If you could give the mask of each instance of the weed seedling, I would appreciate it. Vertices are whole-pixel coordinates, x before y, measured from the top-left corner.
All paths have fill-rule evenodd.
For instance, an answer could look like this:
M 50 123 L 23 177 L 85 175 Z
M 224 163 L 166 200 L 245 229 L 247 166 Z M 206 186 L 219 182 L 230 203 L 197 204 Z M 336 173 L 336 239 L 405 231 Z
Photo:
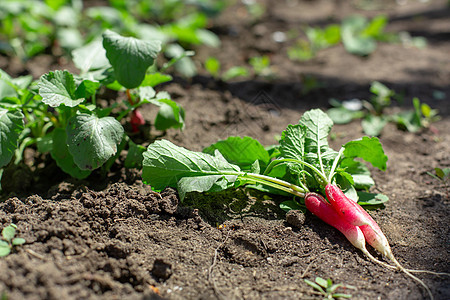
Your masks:
M 26 242 L 25 239 L 15 237 L 17 226 L 14 224 L 10 224 L 9 226 L 5 227 L 2 231 L 2 236 L 3 240 L 0 240 L 0 257 L 6 256 L 9 255 L 14 247 L 17 246 L 24 244 Z
M 354 287 L 349 285 L 337 284 L 333 284 L 332 280 L 328 279 L 326 280 L 320 277 L 316 277 L 314 282 L 311 281 L 306 279 L 303 281 L 315 289 L 322 295 L 323 295 L 325 299 L 351 298 L 353 296 L 349 294 L 338 293 L 335 293 L 336 290 L 341 287 L 346 288 L 353 289 L 357 289 Z

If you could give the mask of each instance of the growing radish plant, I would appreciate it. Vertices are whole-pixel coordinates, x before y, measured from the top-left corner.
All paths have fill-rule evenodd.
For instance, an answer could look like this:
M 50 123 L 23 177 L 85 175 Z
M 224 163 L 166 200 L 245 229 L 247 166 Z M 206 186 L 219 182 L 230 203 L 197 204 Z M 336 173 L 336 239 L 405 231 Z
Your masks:
M 216 192 L 245 185 L 265 192 L 295 196 L 296 200 L 283 203 L 284 208 L 289 209 L 303 205 L 324 221 L 340 230 L 353 245 L 362 251 L 372 260 L 388 268 L 398 268 L 422 284 L 432 298 L 431 292 L 424 283 L 399 264 L 393 255 L 386 238 L 377 224 L 361 206 L 382 204 L 388 200 L 386 196 L 366 192 L 374 183 L 368 168 L 360 159 L 370 163 L 381 171 L 386 169 L 387 158 L 377 137 L 364 137 L 360 139 L 348 142 L 338 151 L 333 150 L 328 144 L 327 138 L 333 124 L 332 120 L 321 110 L 315 109 L 304 113 L 298 124 L 290 125 L 283 131 L 278 146 L 265 148 L 257 141 L 249 137 L 231 137 L 226 140 L 218 142 L 206 148 L 201 152 L 194 152 L 177 146 L 166 140 L 157 141 L 150 145 L 144 154 L 142 178 L 157 192 L 168 186 L 177 188 L 181 199 L 189 192 Z M 395 267 L 374 258 L 366 249 L 365 243 L 368 243 L 394 263 Z M 326 195 L 327 201 L 320 195 Z
M 22 245 L 26 242 L 24 238 L 15 237 L 16 233 L 17 226 L 15 224 L 11 224 L 2 229 L 2 240 L 0 240 L 0 257 L 6 256 L 10 254 L 14 247 Z
M 346 124 L 356 119 L 361 119 L 361 125 L 365 134 L 371 136 L 379 136 L 382 132 L 383 128 L 390 122 L 395 123 L 399 129 L 406 130 L 410 132 L 417 132 L 422 129 L 431 127 L 431 123 L 439 120 L 438 111 L 431 108 L 427 103 L 421 103 L 419 99 L 415 97 L 412 101 L 414 109 L 405 111 L 395 114 L 387 114 L 386 110 L 391 104 L 392 99 L 401 99 L 401 97 L 382 83 L 375 81 L 371 83 L 370 91 L 372 94 L 369 100 L 365 100 L 353 99 L 341 102 L 334 99 L 330 100 L 330 105 L 335 106 L 326 112 L 332 120 L 337 124 Z
M 157 72 L 153 64 L 161 48 L 159 40 L 145 41 L 123 36 L 108 30 L 103 35 L 103 40 L 91 44 L 74 52 L 75 65 L 81 69 L 80 75 L 74 75 L 67 71 L 56 70 L 43 75 L 34 83 L 29 76 L 13 78 L 1 71 L 0 85 L 6 87 L 0 91 L 0 124 L 2 131 L 0 142 L 0 167 L 5 167 L 15 156 L 14 163 L 18 163 L 22 158 L 25 147 L 36 145 L 38 152 L 48 152 L 62 170 L 76 178 L 85 178 L 95 169 L 102 167 L 108 169 L 127 144 L 130 150 L 129 165 L 140 165 L 142 157 L 136 154 L 143 151 L 130 140 L 124 131 L 123 122 L 128 117 L 133 131 L 139 131 L 139 126 L 145 122 L 138 108 L 145 104 L 153 104 L 159 109 L 153 124 L 157 130 L 165 131 L 170 128 L 184 128 L 184 109 L 172 100 L 167 92 L 155 92 L 154 87 L 159 84 L 171 80 L 170 76 Z M 121 90 L 126 94 L 126 102 L 110 101 L 111 106 L 105 108 L 98 105 L 97 92 L 106 88 Z
M 353 297 L 350 294 L 336 293 L 337 288 L 357 289 L 354 287 L 349 285 L 339 284 L 333 284 L 332 280 L 328 279 L 326 280 L 320 277 L 316 277 L 314 282 L 311 281 L 306 279 L 303 281 L 318 291 L 318 293 L 324 297 L 324 299 L 334 299 L 349 298 Z

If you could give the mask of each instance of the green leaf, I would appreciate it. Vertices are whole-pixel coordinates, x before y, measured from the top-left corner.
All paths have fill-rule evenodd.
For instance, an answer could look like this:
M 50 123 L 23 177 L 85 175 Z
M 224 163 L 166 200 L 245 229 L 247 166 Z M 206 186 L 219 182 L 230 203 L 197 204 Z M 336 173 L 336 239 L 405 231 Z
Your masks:
M 349 294 L 336 293 L 331 296 L 334 298 L 350 298 L 353 296 Z
M 43 153 L 49 152 L 52 150 L 53 146 L 53 138 L 52 140 L 53 133 L 52 131 L 50 134 L 46 134 L 45 136 L 38 138 L 36 143 L 38 152 Z
M 383 32 L 385 27 L 386 27 L 388 20 L 386 16 L 382 15 L 377 15 L 379 16 L 374 17 L 366 27 L 363 31 L 361 35 L 366 36 L 372 37 L 377 39 L 382 38 L 383 38 Z
M 308 110 L 305 114 L 302 115 L 299 123 L 306 127 L 305 152 L 305 160 L 316 165 L 318 162 L 318 149 L 320 148 L 322 160 L 326 164 L 330 163 L 333 160 L 337 153 L 329 147 L 327 137 L 333 125 L 333 122 L 326 113 L 319 109 Z
M 66 173 L 75 178 L 79 179 L 83 179 L 87 177 L 91 174 L 91 170 L 82 170 L 75 164 L 74 159 L 72 155 L 69 151 L 67 143 L 67 136 L 66 131 L 62 128 L 56 128 L 52 133 L 52 142 L 53 146 L 50 153 L 52 157 L 55 161 L 59 168 L 60 168 Z
M 365 134 L 371 136 L 379 136 L 387 123 L 387 119 L 381 116 L 369 115 L 367 115 L 361 122 L 362 127 Z
M 4 241 L 0 241 L 0 257 L 6 256 L 10 254 L 11 253 L 11 249 L 10 245 L 6 242 Z
M 130 37 L 124 37 L 112 31 L 108 30 L 103 35 L 103 47 L 105 48 L 107 57 L 114 69 L 114 73 L 117 80 L 120 84 L 129 89 L 138 87 L 141 84 L 145 77 L 146 70 L 153 64 L 156 57 L 161 48 L 161 41 L 145 41 Z
M 218 77 L 220 71 L 221 65 L 219 61 L 219 60 L 214 57 L 208 57 L 206 61 L 204 66 L 207 71 L 214 77 Z
M 75 163 L 81 170 L 92 170 L 98 168 L 117 152 L 117 147 L 123 138 L 124 130 L 122 126 L 118 121 L 111 117 L 107 117 L 99 118 L 93 115 L 85 114 L 80 114 L 70 118 L 66 128 L 68 149 L 72 155 Z
M 46 104 L 52 107 L 57 107 L 63 104 L 69 107 L 74 107 L 83 102 L 85 98 L 76 96 L 76 85 L 73 76 L 70 72 L 57 70 L 57 71 L 52 72 L 42 75 L 38 83 L 39 93 L 42 97 L 42 101 Z
M 234 136 L 223 140 L 219 141 L 204 149 L 203 152 L 213 155 L 217 149 L 225 158 L 229 162 L 233 164 L 238 165 L 241 169 L 250 170 L 252 165 L 255 161 L 259 161 L 261 166 L 265 168 L 270 160 L 269 154 L 260 143 L 260 142 L 250 137 L 240 137 Z
M 16 149 L 17 149 L 19 137 L 24 127 L 23 114 L 20 110 L 16 109 L 12 110 L 8 110 L 0 107 L 0 168 L 8 164 L 13 156 Z
M 245 77 L 249 76 L 249 70 L 242 66 L 235 66 L 230 68 L 222 75 L 222 79 L 225 81 L 227 81 L 237 77 Z
M 178 72 L 185 77 L 190 78 L 197 74 L 197 69 L 195 64 L 193 60 L 187 56 L 191 56 L 191 52 L 184 49 L 184 48 L 177 44 L 169 44 L 166 48 L 165 54 L 169 57 L 171 57 L 173 61 L 174 66 L 177 72 Z
M 220 46 L 221 42 L 218 36 L 212 32 L 208 30 L 204 29 L 197 29 L 196 32 L 196 34 L 202 44 L 206 46 L 214 47 L 216 48 Z
M 129 143 L 129 147 L 127 155 L 124 164 L 126 168 L 142 168 L 143 154 L 146 150 L 147 149 L 143 146 L 136 144 L 130 140 Z
M 443 169 L 439 168 L 435 168 L 436 175 L 441 179 L 443 179 L 445 177 L 445 173 L 444 173 Z
M 155 102 L 151 100 L 155 97 L 156 93 L 156 91 L 150 86 L 139 86 L 141 87 L 137 88 L 137 93 L 140 99 L 142 100 L 146 100 L 157 105 L 159 105 L 159 103 L 155 103 Z
M 282 136 L 279 142 L 280 144 L 280 150 L 282 157 L 286 158 L 295 159 L 303 161 L 304 160 L 305 152 L 306 134 L 307 130 L 305 126 L 300 124 L 290 125 L 282 132 Z M 302 169 L 304 167 L 299 167 Z
M 159 84 L 171 81 L 173 79 L 172 76 L 169 75 L 156 72 L 157 73 L 146 74 L 144 79 L 140 86 L 142 87 L 147 86 L 154 87 Z
M 150 184 L 154 190 L 161 190 L 168 186 L 177 187 L 180 179 L 184 177 L 214 176 L 214 180 L 218 181 L 221 177 L 215 175 L 235 175 L 235 173 L 241 171 L 239 167 L 226 161 L 224 157 L 217 151 L 214 156 L 204 153 L 194 152 L 177 146 L 166 140 L 161 140 L 155 142 L 148 147 L 146 152 L 144 152 L 143 169 L 142 177 L 145 183 Z M 193 181 L 193 186 L 197 183 Z
M 158 100 L 160 108 L 154 121 L 155 128 L 158 130 L 164 131 L 170 128 L 179 128 L 184 129 L 184 120 L 185 114 L 184 109 L 180 106 L 174 101 L 170 99 L 160 99 Z
M 12 245 L 15 246 L 21 245 L 25 243 L 26 242 L 25 239 L 21 238 L 14 238 L 12 241 Z
M 260 160 L 255 160 L 253 164 L 252 164 L 250 168 L 250 172 L 253 173 L 260 174 L 261 172 L 261 167 L 259 161 Z
M 288 200 L 281 203 L 280 204 L 280 208 L 285 211 L 287 212 L 291 210 L 299 210 L 303 212 L 304 213 L 306 213 L 306 207 L 301 205 L 296 201 L 292 200 Z
M 381 144 L 378 138 L 374 137 L 371 138 L 367 137 L 362 137 L 361 139 L 353 141 L 346 143 L 343 147 L 345 148 L 344 153 L 345 157 L 353 158 L 357 157 L 361 158 L 370 163 L 375 167 L 381 170 L 386 170 L 386 163 L 388 159 L 384 152 Z
M 14 86 L 12 79 L 7 73 L 0 69 L 0 100 L 1 100 L 8 97 L 17 97 L 18 95 Z
M 88 98 L 95 94 L 97 90 L 100 86 L 100 83 L 96 81 L 87 80 L 83 80 L 76 90 L 75 92 L 75 96 L 79 98 Z
M 72 52 L 73 61 L 75 65 L 81 72 L 81 73 L 85 73 L 91 70 L 96 70 L 105 68 L 111 65 L 110 64 L 106 56 L 106 52 L 102 44 L 102 40 L 96 40 L 84 46 L 74 50 Z
M 377 193 L 371 193 L 359 191 L 358 194 L 358 204 L 362 206 L 367 206 L 380 205 L 388 201 L 390 199 L 385 195 Z
M 12 224 L 8 226 L 4 228 L 3 228 L 2 232 L 2 236 L 6 241 L 11 242 L 15 235 L 17 226 L 13 224 Z
M 352 158 L 344 158 L 340 164 L 340 168 L 345 168 L 345 172 L 351 175 L 353 180 L 353 184 L 356 189 L 368 189 L 375 184 L 374 180 L 372 179 L 371 174 L 367 166 L 363 162 L 357 161 Z M 341 174 L 343 173 L 338 173 Z
M 346 124 L 350 123 L 353 119 L 353 112 L 343 107 L 339 107 L 335 108 L 332 108 L 327 111 L 328 116 L 332 119 L 333 123 L 338 124 Z
M 319 291 L 323 294 L 326 295 L 326 293 L 320 285 L 316 284 L 316 283 L 309 280 L 305 279 L 305 283 L 306 283 Z
M 238 175 L 211 175 L 209 176 L 205 176 L 185 177 L 181 178 L 178 182 L 177 187 L 178 192 L 181 200 L 183 200 L 187 192 L 217 192 L 233 187 Z
M 324 288 L 327 288 L 328 287 L 328 283 L 327 280 L 324 279 L 320 277 L 316 277 L 315 280 L 315 282 L 319 285 Z
M 376 48 L 376 41 L 371 37 L 363 34 L 364 31 L 367 25 L 367 18 L 360 16 L 352 16 L 343 20 L 341 28 L 342 41 L 344 45 L 346 50 L 350 53 L 362 56 L 366 56 L 373 52 Z

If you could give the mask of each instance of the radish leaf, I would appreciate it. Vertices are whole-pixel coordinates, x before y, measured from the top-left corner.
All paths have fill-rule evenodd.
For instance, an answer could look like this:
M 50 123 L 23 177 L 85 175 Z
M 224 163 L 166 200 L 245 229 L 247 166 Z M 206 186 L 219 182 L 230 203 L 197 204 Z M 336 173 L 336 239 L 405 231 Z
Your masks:
M 343 147 L 345 148 L 344 152 L 344 156 L 352 158 L 359 157 L 370 163 L 375 167 L 381 170 L 386 170 L 386 164 L 388 159 L 384 152 L 381 144 L 378 138 L 374 137 L 371 138 L 367 137 L 362 137 L 361 139 L 348 142 Z
M 213 184 L 222 180 L 230 183 L 237 178 L 229 177 L 225 177 L 225 175 L 236 175 L 241 169 L 237 166 L 229 163 L 225 159 L 217 150 L 214 156 L 204 153 L 191 151 L 177 146 L 166 140 L 162 140 L 155 142 L 149 146 L 144 154 L 142 179 L 147 183 L 151 185 L 154 190 L 161 190 L 168 186 L 177 187 L 179 180 L 185 177 L 196 177 L 191 183 L 192 186 L 188 186 L 189 182 L 183 181 L 179 185 L 186 190 L 200 190 L 205 191 L 204 188 L 213 186 Z M 203 183 L 201 177 L 205 177 Z M 210 178 L 206 177 L 214 176 Z
M 334 159 L 337 153 L 333 149 L 329 148 L 327 137 L 333 125 L 333 123 L 326 113 L 319 109 L 312 109 L 314 110 L 307 111 L 301 118 L 299 123 L 306 127 L 305 152 L 305 161 L 315 164 L 320 164 L 324 162 L 328 164 Z M 320 156 L 322 161 L 318 160 Z M 318 153 L 318 149 L 320 149 L 320 153 Z
M 85 114 L 79 114 L 70 119 L 66 128 L 68 149 L 74 159 L 75 164 L 82 170 L 92 170 L 98 168 L 117 152 L 117 147 L 123 137 L 124 131 L 122 125 L 115 119 L 111 117 L 107 117 L 99 118 L 93 115 Z
M 67 71 L 63 71 L 58 70 L 42 75 L 38 83 L 39 93 L 42 97 L 42 101 L 46 104 L 52 107 L 57 107 L 63 104 L 69 107 L 74 107 L 81 103 L 85 100 L 84 96 L 79 93 L 75 93 L 77 88 L 72 74 Z
M 79 179 L 83 179 L 90 175 L 91 171 L 89 170 L 82 170 L 75 164 L 74 159 L 68 149 L 67 142 L 67 138 L 66 131 L 61 128 L 56 128 L 52 133 L 52 137 L 53 145 L 50 153 L 52 157 L 55 161 L 58 166 L 65 172 L 75 178 Z
M 106 52 L 102 45 L 102 41 L 96 40 L 82 47 L 72 51 L 73 61 L 76 67 L 81 70 L 81 73 L 86 73 L 91 70 L 96 70 L 105 68 L 110 66 L 109 62 L 106 56 Z
M 0 108 L 0 133 L 1 131 L 0 140 L 0 168 L 8 164 L 13 156 L 18 144 L 19 136 L 23 130 L 24 124 L 23 120 L 24 116 L 22 112 L 17 109 L 11 110 Z
M 220 151 L 223 156 L 231 163 L 237 165 L 242 169 L 251 170 L 254 163 L 259 161 L 259 166 L 264 168 L 268 165 L 270 158 L 268 153 L 258 141 L 250 137 L 246 136 L 247 137 L 230 137 L 225 140 L 219 141 L 204 149 L 203 152 L 213 155 L 216 150 Z
M 112 31 L 108 30 L 103 34 L 103 46 L 106 51 L 106 55 L 114 70 L 114 74 L 118 82 L 125 87 L 129 89 L 138 87 L 141 84 L 145 77 L 146 70 L 153 64 L 156 57 L 161 48 L 161 42 L 156 40 L 152 41 L 147 41 L 141 40 L 131 37 L 124 37 Z

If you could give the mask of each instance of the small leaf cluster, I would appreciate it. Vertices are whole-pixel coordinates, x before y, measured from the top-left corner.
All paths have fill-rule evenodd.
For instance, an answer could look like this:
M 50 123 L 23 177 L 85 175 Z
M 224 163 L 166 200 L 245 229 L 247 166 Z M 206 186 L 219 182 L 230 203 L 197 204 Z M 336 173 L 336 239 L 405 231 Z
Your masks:
M 275 77 L 275 73 L 271 65 L 270 56 L 264 55 L 262 56 L 255 56 L 250 58 L 248 62 L 251 67 L 241 66 L 235 66 L 231 67 L 225 71 L 223 70 L 220 62 L 217 58 L 213 57 L 209 57 L 205 60 L 204 67 L 209 74 L 216 79 L 227 81 L 239 77 L 248 77 L 252 74 L 259 77 L 264 77 L 268 79 Z
M 433 170 L 435 170 L 435 174 L 428 172 L 427 173 L 434 178 L 440 181 L 447 186 L 450 179 L 450 168 L 441 168 L 437 167 Z
M 10 224 L 10 225 L 2 229 L 2 236 L 3 240 L 0 240 L 0 257 L 6 256 L 10 254 L 13 248 L 13 247 L 17 246 L 22 245 L 26 242 L 25 239 L 15 237 L 16 233 L 17 226 L 14 224 Z
M 126 146 L 131 150 L 126 162 L 130 166 L 139 166 L 143 157 L 136 154 L 143 151 L 127 137 L 121 121 L 144 104 L 152 104 L 159 109 L 153 126 L 158 130 L 164 131 L 170 128 L 184 128 L 184 111 L 165 91 L 155 92 L 154 87 L 160 83 L 171 81 L 171 77 L 157 71 L 154 62 L 161 48 L 161 41 L 145 41 L 129 37 L 124 37 L 107 29 L 103 35 L 103 40 L 94 42 L 74 51 L 75 65 L 82 71 L 78 76 L 66 71 L 58 70 L 42 75 L 40 79 L 33 82 L 30 76 L 12 78 L 4 72 L 0 71 L 0 102 L 0 126 L 2 134 L 0 138 L 0 167 L 4 167 L 15 157 L 14 163 L 21 162 L 25 147 L 35 146 L 40 153 L 49 153 L 61 169 L 75 178 L 85 178 L 95 169 L 103 167 L 107 170 Z M 97 95 L 101 89 L 111 89 L 126 92 L 127 98 L 123 103 L 110 101 L 111 105 L 107 107 L 98 105 Z
M 316 277 L 314 282 L 307 279 L 304 280 L 305 282 L 306 283 L 315 289 L 326 299 L 352 298 L 351 297 L 353 296 L 349 294 L 337 293 L 336 294 L 336 290 L 341 287 L 349 288 L 351 289 L 355 289 L 355 287 L 347 285 L 339 284 L 333 284 L 332 280 L 328 279 L 326 280 L 320 277 Z
M 375 51 L 377 46 L 377 42 L 401 42 L 406 45 L 416 45 L 422 48 L 425 42 L 423 38 L 419 37 L 413 38 L 404 31 L 398 34 L 388 33 L 384 31 L 388 21 L 387 17 L 383 15 L 379 15 L 370 20 L 364 16 L 358 15 L 354 15 L 344 19 L 340 25 L 334 24 L 328 26 L 324 28 L 308 27 L 304 28 L 305 34 L 307 39 L 301 39 L 297 40 L 296 44 L 288 49 L 288 55 L 290 59 L 295 60 L 306 61 L 315 57 L 320 50 L 328 48 L 338 44 L 342 42 L 347 52 L 360 56 L 365 56 L 369 55 Z
M 396 124 L 398 128 L 412 132 L 417 132 L 424 128 L 429 128 L 432 122 L 439 120 L 438 111 L 431 108 L 427 103 L 421 103 L 417 96 L 412 100 L 414 109 L 394 114 L 389 115 L 385 113 L 385 109 L 390 107 L 393 99 L 401 99 L 399 95 L 394 91 L 378 81 L 373 81 L 369 90 L 372 94 L 369 100 L 365 100 L 353 99 L 341 102 L 334 99 L 330 99 L 330 103 L 333 107 L 326 112 L 336 124 L 345 124 L 349 123 L 355 119 L 361 119 L 361 123 L 364 133 L 370 136 L 379 136 L 387 123 L 391 122 Z

